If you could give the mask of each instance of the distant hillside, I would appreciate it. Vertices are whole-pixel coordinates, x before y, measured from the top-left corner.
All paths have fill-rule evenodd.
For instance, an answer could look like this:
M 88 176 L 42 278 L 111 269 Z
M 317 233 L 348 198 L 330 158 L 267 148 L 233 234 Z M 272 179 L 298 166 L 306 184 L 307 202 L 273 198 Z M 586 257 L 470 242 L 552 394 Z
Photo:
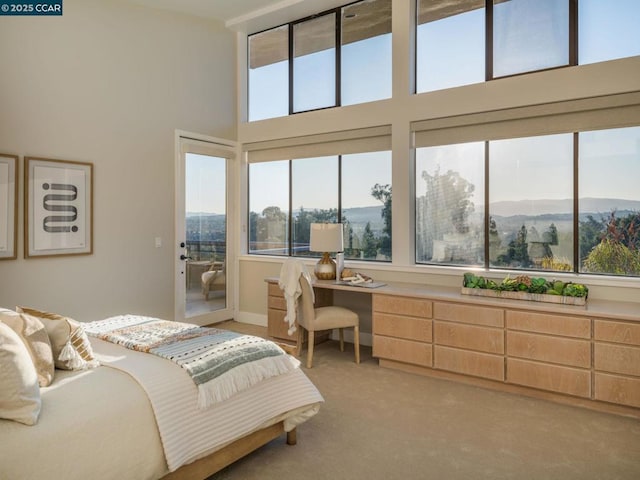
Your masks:
M 533 200 L 507 201 L 495 202 L 490 205 L 492 214 L 497 216 L 508 217 L 516 215 L 523 215 L 525 216 L 551 214 L 552 215 L 561 214 L 565 214 L 573 211 L 573 203 L 572 199 L 554 200 L 542 199 L 544 200 Z M 640 211 L 640 201 L 616 199 L 592 198 L 582 198 L 580 201 L 580 210 L 582 214 L 607 214 L 613 210 L 621 211 Z M 475 210 L 482 211 L 482 207 L 480 206 Z

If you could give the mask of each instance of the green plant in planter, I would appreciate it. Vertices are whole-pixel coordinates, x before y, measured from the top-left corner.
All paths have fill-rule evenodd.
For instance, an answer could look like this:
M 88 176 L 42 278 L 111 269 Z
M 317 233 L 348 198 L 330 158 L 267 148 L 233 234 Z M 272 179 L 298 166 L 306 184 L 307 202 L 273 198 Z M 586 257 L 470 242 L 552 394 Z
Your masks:
M 499 283 L 471 273 L 464 273 L 463 287 L 470 288 L 488 289 L 499 291 L 524 292 L 538 294 L 544 294 L 577 297 L 588 297 L 588 288 L 584 285 L 570 282 L 554 281 L 549 281 L 541 277 L 530 277 L 526 275 L 520 275 L 514 278 L 508 276 Z

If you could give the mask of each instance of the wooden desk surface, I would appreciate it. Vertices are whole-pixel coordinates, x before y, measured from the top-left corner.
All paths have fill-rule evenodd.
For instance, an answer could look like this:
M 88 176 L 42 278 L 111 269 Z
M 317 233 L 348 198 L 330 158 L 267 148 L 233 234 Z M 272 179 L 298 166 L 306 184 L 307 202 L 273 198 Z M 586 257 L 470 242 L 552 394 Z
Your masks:
M 371 294 L 379 294 L 419 298 L 428 298 L 433 300 L 452 301 L 469 304 L 535 311 L 594 318 L 599 317 L 629 321 L 640 322 L 640 303 L 599 300 L 587 300 L 586 306 L 565 305 L 540 302 L 462 295 L 460 288 L 397 282 L 390 282 L 383 286 L 372 288 L 353 286 L 338 283 L 334 280 L 316 280 L 312 283 L 314 287 L 318 288 L 343 291 L 350 291 Z M 269 277 L 264 280 L 269 283 L 278 283 L 278 277 Z

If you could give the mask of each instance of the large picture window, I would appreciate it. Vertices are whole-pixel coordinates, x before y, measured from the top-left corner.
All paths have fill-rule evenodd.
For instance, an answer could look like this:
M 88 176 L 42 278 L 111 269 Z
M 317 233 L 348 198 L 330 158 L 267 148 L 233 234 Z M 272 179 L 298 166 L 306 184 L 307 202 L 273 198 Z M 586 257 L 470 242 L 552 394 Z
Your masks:
M 309 252 L 310 223 L 344 223 L 344 234 L 345 258 L 376 261 L 391 261 L 392 236 L 391 225 L 392 192 L 391 181 L 391 151 L 386 151 L 371 152 L 256 163 L 249 164 L 249 253 L 273 255 L 317 256 L 318 252 Z
M 609 275 L 640 276 L 640 190 L 636 187 L 640 174 L 640 127 L 624 128 L 416 148 L 416 263 L 477 266 L 487 268 L 584 273 Z M 483 171 L 488 172 L 488 178 L 483 179 Z

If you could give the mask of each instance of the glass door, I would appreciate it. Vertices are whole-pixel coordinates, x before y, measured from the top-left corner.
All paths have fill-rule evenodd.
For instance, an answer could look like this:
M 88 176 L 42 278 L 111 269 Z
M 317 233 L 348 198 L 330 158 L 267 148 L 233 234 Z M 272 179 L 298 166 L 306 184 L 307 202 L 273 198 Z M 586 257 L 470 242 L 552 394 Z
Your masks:
M 176 318 L 200 325 L 205 325 L 232 318 L 230 278 L 231 253 L 228 247 L 228 233 L 230 229 L 228 176 L 233 150 L 227 152 L 218 144 L 192 140 L 180 137 L 181 147 L 178 190 L 177 234 L 178 245 L 176 287 Z

